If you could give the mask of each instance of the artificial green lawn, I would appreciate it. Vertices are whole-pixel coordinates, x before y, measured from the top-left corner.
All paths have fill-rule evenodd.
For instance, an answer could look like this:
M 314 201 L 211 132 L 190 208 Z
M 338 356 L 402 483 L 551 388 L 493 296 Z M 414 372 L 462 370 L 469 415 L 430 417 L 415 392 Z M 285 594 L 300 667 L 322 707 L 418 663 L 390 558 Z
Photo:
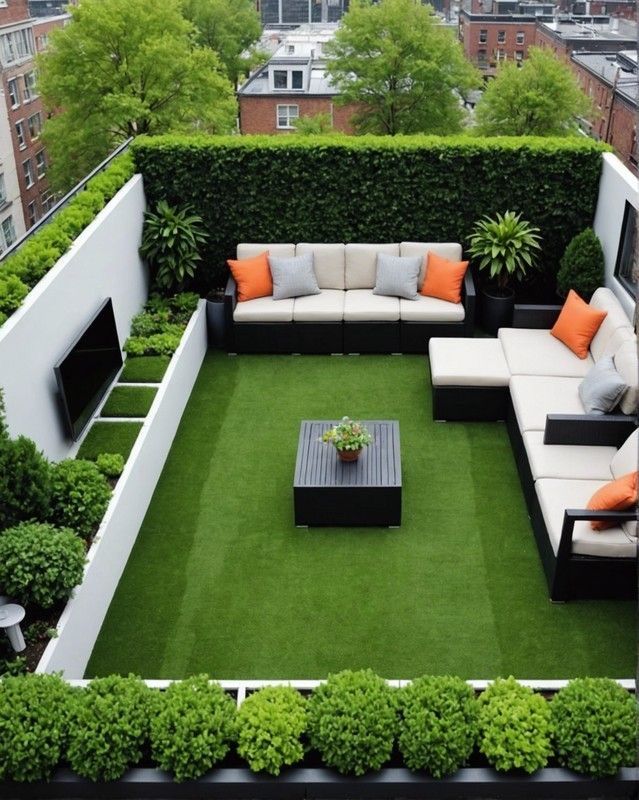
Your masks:
M 170 361 L 169 356 L 135 356 L 137 357 L 127 357 L 123 370 L 118 379 L 120 383 L 157 383 L 161 382 Z
M 142 422 L 104 422 L 96 421 L 92 426 L 80 447 L 77 456 L 79 458 L 94 460 L 102 453 L 120 453 L 126 461 L 141 429 Z
M 102 417 L 145 417 L 149 412 L 157 391 L 156 387 L 136 386 L 115 386 L 112 390 L 100 413 Z
M 468 679 L 513 674 L 520 678 L 555 678 L 582 675 L 632 676 L 634 669 L 634 603 L 592 601 L 550 604 L 505 427 L 502 423 L 432 423 L 429 378 L 422 356 L 301 357 L 240 356 L 208 353 L 133 552 L 107 616 L 87 670 L 87 676 L 134 672 L 150 678 L 178 678 L 205 671 L 218 678 L 319 678 L 342 668 L 371 667 L 386 677 L 409 678 L 424 673 L 454 673 Z M 403 519 L 401 529 L 295 529 L 293 522 L 292 484 L 300 419 L 337 419 L 345 414 L 361 419 L 399 418 L 403 469 Z

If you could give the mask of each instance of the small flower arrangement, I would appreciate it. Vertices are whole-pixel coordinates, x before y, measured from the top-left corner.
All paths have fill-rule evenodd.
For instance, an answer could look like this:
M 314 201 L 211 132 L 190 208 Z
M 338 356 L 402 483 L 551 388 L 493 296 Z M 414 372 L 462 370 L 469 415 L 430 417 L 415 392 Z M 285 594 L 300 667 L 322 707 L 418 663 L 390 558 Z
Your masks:
M 321 438 L 321 442 L 333 444 L 338 452 L 351 451 L 359 451 L 364 447 L 372 443 L 373 438 L 365 426 L 360 422 L 351 420 L 348 416 L 344 416 L 340 422 L 324 432 Z

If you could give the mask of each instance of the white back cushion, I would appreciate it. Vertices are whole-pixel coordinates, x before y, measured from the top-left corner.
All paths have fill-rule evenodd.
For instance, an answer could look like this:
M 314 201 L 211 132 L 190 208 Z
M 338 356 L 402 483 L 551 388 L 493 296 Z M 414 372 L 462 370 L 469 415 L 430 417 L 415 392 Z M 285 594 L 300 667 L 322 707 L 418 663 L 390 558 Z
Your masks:
M 442 257 L 452 261 L 460 261 L 462 256 L 462 248 L 460 243 L 435 243 L 413 242 L 402 242 L 400 245 L 400 256 L 404 257 L 417 256 L 426 256 L 429 251 L 431 251 Z M 425 272 L 427 264 L 423 262 L 418 281 L 418 287 L 420 290 L 424 282 Z
M 622 397 L 619 406 L 621 411 L 626 414 L 636 414 L 639 398 L 639 362 L 637 350 L 637 340 L 636 336 L 632 335 L 626 341 L 622 343 L 613 356 L 615 368 L 622 378 L 628 387 Z
M 639 449 L 639 429 L 636 429 L 612 458 L 611 465 L 611 472 L 614 479 L 617 479 L 625 475 L 638 469 Z
M 374 244 L 353 243 L 345 245 L 345 289 L 373 289 L 376 283 L 377 253 L 383 253 L 399 257 L 399 244 Z
M 269 243 L 240 243 L 237 247 L 237 260 L 252 258 L 266 251 L 271 255 L 282 257 L 295 257 L 295 244 Z
M 298 243 L 296 247 L 296 255 L 313 254 L 314 262 L 314 269 L 320 289 L 336 289 L 343 290 L 345 286 L 345 245 L 341 243 Z
M 607 312 L 606 316 L 594 337 L 590 346 L 591 353 L 595 361 L 606 354 L 606 346 L 612 335 L 620 327 L 631 327 L 631 323 L 613 292 L 607 288 L 601 287 L 596 290 L 591 299 L 590 304 L 593 308 Z

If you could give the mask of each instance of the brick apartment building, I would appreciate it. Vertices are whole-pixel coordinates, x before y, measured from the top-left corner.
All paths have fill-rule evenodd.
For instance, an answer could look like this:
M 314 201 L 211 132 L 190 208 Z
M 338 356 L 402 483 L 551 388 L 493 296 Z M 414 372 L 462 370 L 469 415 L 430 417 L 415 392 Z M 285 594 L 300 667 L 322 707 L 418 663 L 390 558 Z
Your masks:
M 616 17 L 601 16 L 579 17 L 572 16 L 568 18 L 560 17 L 551 21 L 540 21 L 536 30 L 535 45 L 552 49 L 560 58 L 569 61 L 572 52 L 615 52 L 635 49 L 637 45 L 637 26 L 634 22 Z
M 0 182 L 0 195 L 5 200 L 0 213 L 0 249 L 5 249 L 23 232 L 34 224 L 50 206 L 51 198 L 47 178 L 47 156 L 40 139 L 45 113 L 37 89 L 34 57 L 37 50 L 36 38 L 40 36 L 40 44 L 46 44 L 46 37 L 52 24 L 44 21 L 36 28 L 30 14 L 27 0 L 5 0 L 5 5 L 0 7 L 0 67 L 4 100 L 0 107 L 0 148 L 1 173 Z M 65 15 L 57 19 L 56 26 L 64 24 Z
M 253 74 L 238 91 L 240 130 L 241 134 L 285 134 L 294 130 L 294 122 L 298 117 L 313 116 L 319 113 L 328 113 L 336 130 L 352 134 L 350 119 L 355 110 L 355 106 L 337 106 L 334 101 L 338 93 L 328 79 L 321 48 L 335 34 L 336 24 L 311 24 L 302 26 L 287 35 L 268 62 Z

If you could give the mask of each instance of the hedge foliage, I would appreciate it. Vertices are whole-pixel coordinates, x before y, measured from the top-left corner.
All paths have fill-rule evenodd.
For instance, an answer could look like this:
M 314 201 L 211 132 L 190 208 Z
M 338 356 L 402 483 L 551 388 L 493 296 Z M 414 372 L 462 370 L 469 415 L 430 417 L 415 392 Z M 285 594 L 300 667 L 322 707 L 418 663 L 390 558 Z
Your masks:
M 51 498 L 50 519 L 54 524 L 71 528 L 80 536 L 87 538 L 92 534 L 102 519 L 111 497 L 111 489 L 105 477 L 93 461 L 80 459 L 66 459 L 51 466 L 51 481 L 52 487 Z
M 608 147 L 585 138 L 494 137 L 490 138 L 417 136 L 413 137 L 261 137 L 197 137 L 163 136 L 150 138 L 139 137 L 132 146 L 136 169 L 144 175 L 146 197 L 152 206 L 162 199 L 174 204 L 190 203 L 204 220 L 209 237 L 196 286 L 201 291 L 224 284 L 226 258 L 234 257 L 237 242 L 397 242 L 406 240 L 466 242 L 474 222 L 483 215 L 512 210 L 541 229 L 543 243 L 542 267 L 554 275 L 565 247 L 575 234 L 593 223 L 603 153 Z
M 74 239 L 84 230 L 107 203 L 134 174 L 132 155 L 128 152 L 119 156 L 101 173 L 88 182 L 84 190 L 71 200 L 54 218 L 31 237 L 13 254 L 0 264 L 0 326 L 20 306 L 25 296 L 69 248 Z

